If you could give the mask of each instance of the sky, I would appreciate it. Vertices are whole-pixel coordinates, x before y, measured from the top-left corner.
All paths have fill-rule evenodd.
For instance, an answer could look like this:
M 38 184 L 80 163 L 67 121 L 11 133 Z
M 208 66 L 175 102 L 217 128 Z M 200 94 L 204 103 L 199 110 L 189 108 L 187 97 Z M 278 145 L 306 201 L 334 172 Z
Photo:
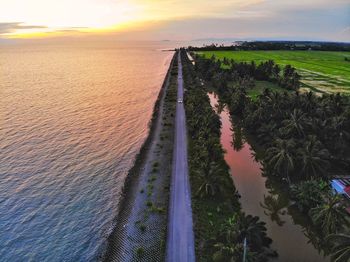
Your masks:
M 126 40 L 166 40 L 223 39 L 227 38 L 241 40 L 248 39 L 323 40 L 350 42 L 350 0 L 58 0 L 0 0 L 0 38 L 36 38 L 59 37 L 83 37 L 100 36 Z

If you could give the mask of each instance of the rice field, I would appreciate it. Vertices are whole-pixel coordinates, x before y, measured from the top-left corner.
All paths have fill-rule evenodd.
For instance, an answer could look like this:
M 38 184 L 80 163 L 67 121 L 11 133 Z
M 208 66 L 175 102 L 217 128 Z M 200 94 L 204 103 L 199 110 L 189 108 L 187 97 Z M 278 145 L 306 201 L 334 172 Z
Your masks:
M 302 89 L 310 89 L 315 91 L 331 93 L 341 92 L 350 95 L 350 62 L 345 60 L 345 56 L 350 59 L 350 52 L 336 52 L 314 51 L 207 51 L 196 53 L 201 54 L 208 58 L 212 57 L 212 55 L 221 60 L 225 57 L 237 61 L 244 61 L 248 62 L 253 61 L 257 63 L 268 60 L 273 60 L 278 64 L 282 66 L 289 64 L 296 68 L 302 77 Z
M 263 93 L 263 91 L 267 88 L 273 91 L 278 92 L 291 92 L 281 88 L 275 83 L 273 83 L 265 81 L 256 81 L 255 87 L 251 89 L 247 90 L 247 95 L 253 99 L 255 101 L 259 95 Z

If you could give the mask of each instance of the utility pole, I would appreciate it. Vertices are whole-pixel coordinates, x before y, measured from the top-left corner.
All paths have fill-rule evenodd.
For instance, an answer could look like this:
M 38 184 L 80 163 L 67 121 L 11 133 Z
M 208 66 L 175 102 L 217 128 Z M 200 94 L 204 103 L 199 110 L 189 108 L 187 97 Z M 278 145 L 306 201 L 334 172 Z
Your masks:
M 245 236 L 244 241 L 244 249 L 243 258 L 243 262 L 246 262 L 247 248 L 247 240 Z

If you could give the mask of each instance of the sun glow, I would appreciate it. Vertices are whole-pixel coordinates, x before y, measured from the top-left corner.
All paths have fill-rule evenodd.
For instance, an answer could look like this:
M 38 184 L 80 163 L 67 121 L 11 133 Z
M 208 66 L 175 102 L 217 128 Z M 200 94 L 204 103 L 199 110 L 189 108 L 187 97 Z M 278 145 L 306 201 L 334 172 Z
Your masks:
M 106 31 L 116 30 L 127 27 L 131 22 L 139 19 L 142 10 L 138 6 L 127 0 L 118 1 L 112 0 L 62 0 L 58 1 L 48 0 L 30 0 L 26 1 L 18 0 L 11 0 L 1 4 L 0 22 L 9 24 L 7 31 L 0 32 L 7 37 L 24 37 L 53 36 L 67 34 Z M 12 28 L 10 24 L 13 24 Z
M 126 30 L 136 24 L 139 28 L 158 21 L 173 19 L 191 18 L 204 15 L 209 16 L 221 14 L 222 10 L 233 4 L 237 6 L 242 6 L 242 3 L 255 3 L 262 0 L 219 0 L 212 2 L 206 0 L 194 0 L 190 1 L 184 0 L 175 1 L 171 0 L 59 0 L 0 0 L 1 4 L 0 21 L 0 26 L 9 23 L 0 29 L 0 36 L 11 38 L 24 38 L 69 35 L 79 35 L 94 32 L 94 33 Z M 201 1 L 207 2 L 204 6 Z

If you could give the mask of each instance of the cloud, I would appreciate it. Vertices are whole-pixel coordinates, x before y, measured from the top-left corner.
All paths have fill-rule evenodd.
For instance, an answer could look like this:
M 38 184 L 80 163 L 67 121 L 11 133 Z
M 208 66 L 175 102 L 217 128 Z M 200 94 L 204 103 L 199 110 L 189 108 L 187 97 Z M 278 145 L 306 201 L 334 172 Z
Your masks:
M 44 26 L 32 25 L 27 25 L 22 22 L 0 22 L 0 35 L 11 33 L 17 31 L 15 30 L 20 30 L 37 29 L 44 29 L 48 27 Z
M 64 29 L 59 29 L 49 32 L 48 33 L 48 34 L 53 33 L 77 33 L 81 34 L 85 33 L 80 30 L 85 28 L 66 28 Z
M 190 0 L 192 1 L 184 0 L 130 0 L 143 11 L 144 19 L 155 20 L 166 20 L 180 18 L 187 18 L 206 17 L 210 18 L 215 17 L 224 17 L 237 16 L 241 12 L 242 15 L 246 15 L 243 9 L 267 1 L 265 0 L 214 0 L 216 1 L 208 0 Z
M 240 16 L 228 18 L 203 18 L 181 19 L 175 19 L 154 23 L 151 27 L 145 28 L 140 28 L 137 32 L 130 30 L 117 34 L 120 39 L 136 40 L 136 39 L 155 40 L 167 39 L 174 40 L 187 40 L 213 38 L 222 39 L 249 39 L 304 40 L 320 40 L 343 41 L 350 41 L 349 37 L 345 37 L 349 30 L 345 30 L 342 23 L 338 23 L 337 19 L 324 19 L 326 16 L 311 16 L 309 17 L 305 14 L 296 15 L 291 17 L 284 18 L 279 16 L 279 14 L 275 14 L 253 19 L 249 16 Z M 333 16 L 327 17 L 332 18 Z
M 337 32 L 337 36 L 340 41 L 349 42 L 350 42 L 350 26 L 345 28 L 344 28 Z
M 346 34 L 350 34 L 350 26 L 346 28 L 343 29 L 343 31 L 342 29 L 340 33 L 345 35 Z
M 150 14 L 149 20 L 161 21 L 161 24 L 157 24 L 153 29 L 143 34 L 146 39 L 148 33 L 150 38 L 155 37 L 162 39 L 187 39 L 213 37 L 228 37 L 232 38 L 247 37 L 285 38 L 337 40 L 350 40 L 346 33 L 336 33 L 350 25 L 350 5 L 349 0 L 326 0 L 220 0 L 213 1 L 209 0 L 131 0 L 145 5 L 146 13 Z
M 0 37 L 6 38 L 12 33 L 16 34 L 20 31 L 22 33 L 28 33 L 32 31 L 33 30 L 37 31 L 38 30 L 45 33 L 48 36 L 53 35 L 57 35 L 57 33 L 64 34 L 83 34 L 85 30 L 90 28 L 86 27 L 66 27 L 54 28 L 50 28 L 46 26 L 36 25 L 28 25 L 22 22 L 0 22 Z

